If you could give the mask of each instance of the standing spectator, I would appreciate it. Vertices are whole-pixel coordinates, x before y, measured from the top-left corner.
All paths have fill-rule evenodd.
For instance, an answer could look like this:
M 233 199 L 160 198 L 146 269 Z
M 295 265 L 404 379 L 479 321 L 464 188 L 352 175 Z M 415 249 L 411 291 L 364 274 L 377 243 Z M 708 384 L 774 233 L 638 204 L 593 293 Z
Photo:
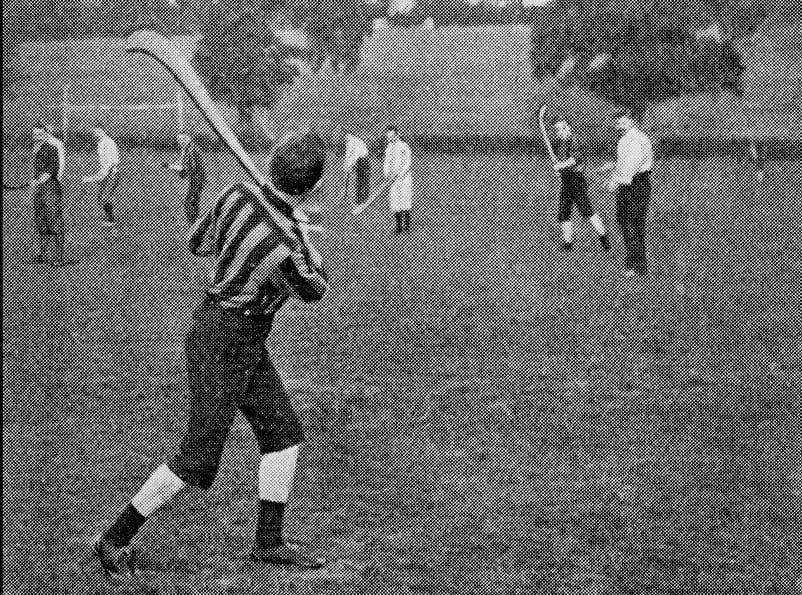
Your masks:
M 188 179 L 189 184 L 184 204 L 184 208 L 186 219 L 190 224 L 195 222 L 198 217 L 200 200 L 206 180 L 206 174 L 199 148 L 187 133 L 179 133 L 176 138 L 181 151 L 179 163 L 170 164 L 164 163 L 164 167 L 177 173 L 179 177 Z
M 651 176 L 654 160 L 652 142 L 638 127 L 630 111 L 622 111 L 616 115 L 616 128 L 623 134 L 617 145 L 617 158 L 614 171 L 608 185 L 608 189 L 616 194 L 616 217 L 622 233 L 626 251 L 624 273 L 626 277 L 645 276 L 647 272 L 645 241 L 645 221 L 652 190 Z
M 370 183 L 370 166 L 368 154 L 368 149 L 364 141 L 356 136 L 351 131 L 346 131 L 344 136 L 345 150 L 344 164 L 343 166 L 346 177 L 345 189 L 346 197 L 353 182 L 355 188 L 354 195 L 356 204 L 364 203 L 368 199 Z
M 99 168 L 96 174 L 92 176 L 85 176 L 82 180 L 86 183 L 99 182 L 98 202 L 105 214 L 105 219 L 101 224 L 106 227 L 113 227 L 115 223 L 113 211 L 112 198 L 119 185 L 119 174 L 120 156 L 118 147 L 115 141 L 107 135 L 102 125 L 96 125 L 92 132 L 97 142 L 97 151 L 99 162 Z
M 399 234 L 410 231 L 410 215 L 412 203 L 413 184 L 411 170 L 411 152 L 408 144 L 399 138 L 397 126 L 389 126 L 386 132 L 387 143 L 384 160 L 383 171 L 385 178 L 390 182 L 389 191 L 390 208 L 395 217 L 395 233 Z

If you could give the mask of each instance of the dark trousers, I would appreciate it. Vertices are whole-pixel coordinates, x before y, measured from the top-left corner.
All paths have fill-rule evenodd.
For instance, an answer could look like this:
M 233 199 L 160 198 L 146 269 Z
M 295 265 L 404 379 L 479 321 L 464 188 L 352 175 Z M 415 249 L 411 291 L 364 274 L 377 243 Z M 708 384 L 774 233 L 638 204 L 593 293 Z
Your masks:
M 410 225 L 411 215 L 409 210 L 405 210 L 403 211 L 399 211 L 394 213 L 395 216 L 396 234 L 400 234 L 404 232 L 408 232 L 410 229 Z
M 98 193 L 98 203 L 104 211 L 108 222 L 114 222 L 112 198 L 119 185 L 119 172 L 118 168 L 112 168 L 106 177 L 100 181 Z
M 369 198 L 370 184 L 370 165 L 367 157 L 359 157 L 354 165 L 355 183 L 355 199 L 357 204 L 364 203 Z
M 641 276 L 646 275 L 647 269 L 645 242 L 645 221 L 651 194 L 651 172 L 645 172 L 634 177 L 631 185 L 623 185 L 619 187 L 616 197 L 616 219 L 621 230 L 626 250 L 625 263 L 625 268 L 634 271 Z
M 199 204 L 203 189 L 204 184 L 204 180 L 194 180 L 190 179 L 189 185 L 185 199 L 184 206 L 185 214 L 186 218 L 189 223 L 194 223 L 197 219 L 199 215 Z

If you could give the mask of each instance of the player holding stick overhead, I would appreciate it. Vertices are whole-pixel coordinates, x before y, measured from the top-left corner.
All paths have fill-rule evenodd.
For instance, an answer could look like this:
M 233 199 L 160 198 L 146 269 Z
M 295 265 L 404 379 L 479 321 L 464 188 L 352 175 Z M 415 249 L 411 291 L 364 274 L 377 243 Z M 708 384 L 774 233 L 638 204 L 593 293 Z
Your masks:
M 38 263 L 48 262 L 48 254 L 51 242 L 53 246 L 53 257 L 48 263 L 55 268 L 61 267 L 74 263 L 64 260 L 65 230 L 62 207 L 62 189 L 59 177 L 60 161 L 58 149 L 50 142 L 48 134 L 43 124 L 36 124 L 33 128 L 34 153 L 33 157 L 34 165 L 33 178 L 29 185 L 33 192 L 34 215 L 35 225 L 39 238 L 39 253 L 34 261 Z
M 411 152 L 408 144 L 399 138 L 397 126 L 389 126 L 386 131 L 387 145 L 385 151 L 383 170 L 384 175 L 389 183 L 389 195 L 390 207 L 395 219 L 395 233 L 399 234 L 410 231 L 410 214 L 412 202 L 413 185 L 411 171 Z
M 85 176 L 82 180 L 86 183 L 99 182 L 98 195 L 98 202 L 104 212 L 106 218 L 101 224 L 106 227 L 113 227 L 115 223 L 113 211 L 112 198 L 119 185 L 119 174 L 120 156 L 119 149 L 115 141 L 109 137 L 102 126 L 98 124 L 93 129 L 92 133 L 97 142 L 97 151 L 99 162 L 99 168 L 96 174 L 92 176 Z
M 238 184 L 225 190 L 208 213 L 197 221 L 190 232 L 190 249 L 196 256 L 212 256 L 214 260 L 211 288 L 194 313 L 192 326 L 185 340 L 191 397 L 188 426 L 177 453 L 169 462 L 158 467 L 116 519 L 95 542 L 94 553 L 108 575 L 133 573 L 133 560 L 128 544 L 148 518 L 187 485 L 208 489 L 215 478 L 223 447 L 238 408 L 250 422 L 261 452 L 258 479 L 259 504 L 257 529 L 251 559 L 258 562 L 293 565 L 303 568 L 316 568 L 324 562 L 286 544 L 282 535 L 283 517 L 295 469 L 299 446 L 303 438 L 301 426 L 265 345 L 275 314 L 290 297 L 309 302 L 321 299 L 329 286 L 319 253 L 311 246 L 299 212 L 295 214 L 299 233 L 291 240 L 266 207 L 259 188 Z M 325 164 L 326 145 L 318 135 L 308 132 L 287 137 L 273 150 L 266 189 L 272 204 L 300 204 L 319 184 Z
M 188 179 L 189 183 L 184 205 L 185 215 L 189 223 L 193 223 L 197 220 L 199 212 L 199 203 L 206 180 L 206 174 L 201 155 L 200 150 L 189 135 L 185 133 L 179 133 L 176 138 L 181 151 L 180 162 L 172 164 L 164 163 L 163 167 L 177 173 L 179 177 Z
M 560 176 L 561 184 L 559 198 L 558 219 L 561 227 L 562 237 L 561 250 L 568 251 L 572 249 L 573 241 L 572 212 L 574 205 L 582 216 L 589 221 L 597 233 L 601 244 L 605 252 L 611 248 L 604 224 L 599 215 L 594 211 L 588 196 L 587 181 L 584 174 L 584 159 L 577 146 L 570 122 L 564 118 L 559 118 L 554 121 L 553 126 L 556 136 L 553 147 L 555 158 L 553 166 Z
M 626 252 L 624 273 L 626 277 L 645 276 L 647 272 L 647 265 L 645 245 L 645 221 L 652 190 L 651 175 L 654 161 L 653 148 L 650 139 L 638 128 L 631 112 L 624 110 L 616 115 L 616 128 L 623 134 L 617 145 L 617 158 L 614 171 L 608 185 L 608 191 L 616 193 L 616 217 L 623 236 Z

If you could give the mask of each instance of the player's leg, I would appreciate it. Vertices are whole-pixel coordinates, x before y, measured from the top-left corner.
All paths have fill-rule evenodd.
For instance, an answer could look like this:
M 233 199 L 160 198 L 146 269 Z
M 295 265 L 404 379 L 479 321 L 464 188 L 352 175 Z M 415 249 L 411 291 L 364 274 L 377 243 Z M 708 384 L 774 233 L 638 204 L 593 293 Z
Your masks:
M 257 528 L 251 558 L 256 561 L 279 564 L 289 564 L 307 568 L 314 568 L 322 565 L 324 560 L 307 555 L 287 544 L 283 535 L 283 520 L 296 468 L 299 446 L 303 439 L 301 424 L 293 409 L 282 382 L 261 340 L 257 347 L 261 353 L 260 360 L 255 367 L 247 395 L 240 405 L 241 410 L 250 423 L 260 448 L 261 456 L 258 474 L 258 488 L 259 500 Z
M 570 251 L 573 246 L 573 228 L 571 219 L 572 215 L 573 203 L 572 189 L 567 175 L 561 176 L 561 184 L 559 196 L 558 211 L 558 221 L 560 225 L 561 237 L 560 251 Z
M 636 257 L 635 256 L 635 229 L 632 204 L 632 190 L 631 186 L 620 186 L 617 191 L 616 196 L 616 219 L 620 228 L 625 247 L 625 259 L 624 266 L 626 275 L 630 276 L 634 274 Z
M 634 247 L 633 268 L 638 275 L 645 276 L 647 273 L 647 266 L 645 240 L 645 223 L 651 191 L 651 183 L 647 175 L 640 175 L 633 182 L 633 200 L 635 201 L 633 217 L 633 241 Z
M 403 211 L 403 227 L 405 232 L 409 232 L 410 230 L 411 216 L 411 209 L 407 209 Z
M 237 354 L 238 337 L 236 331 L 225 318 L 227 314 L 203 304 L 195 314 L 195 322 L 186 339 L 187 365 L 191 397 L 189 418 L 185 434 L 177 453 L 171 461 L 157 468 L 115 520 L 97 540 L 94 552 L 107 574 L 118 573 L 132 570 L 130 556 L 125 554 L 129 543 L 148 519 L 187 485 L 208 490 L 216 475 L 222 450 L 236 412 L 235 402 L 247 387 L 247 379 L 239 366 Z
M 33 198 L 34 208 L 34 225 L 38 238 L 39 251 L 37 255 L 33 261 L 40 264 L 47 262 L 48 251 L 50 240 L 46 214 L 46 209 L 42 194 L 42 190 L 40 186 L 34 190 Z
M 368 200 L 370 192 L 370 164 L 367 157 L 362 157 L 357 162 L 357 200 L 360 204 L 365 202 Z
M 199 186 L 197 182 L 190 180 L 189 186 L 185 198 L 184 207 L 185 215 L 187 222 L 191 224 L 196 221 L 199 213 L 199 203 L 202 186 Z
M 610 245 L 605 226 L 600 216 L 594 210 L 589 198 L 589 194 L 586 180 L 584 176 L 578 173 L 573 181 L 573 188 L 572 193 L 573 197 L 573 201 L 582 217 L 587 219 L 598 235 L 601 245 L 605 251 L 610 249 Z

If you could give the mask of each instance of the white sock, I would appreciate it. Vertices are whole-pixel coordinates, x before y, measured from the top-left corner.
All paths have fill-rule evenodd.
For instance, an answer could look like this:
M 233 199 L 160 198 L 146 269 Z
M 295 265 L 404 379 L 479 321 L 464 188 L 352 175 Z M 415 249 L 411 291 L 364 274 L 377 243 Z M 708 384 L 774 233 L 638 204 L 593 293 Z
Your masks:
M 299 449 L 299 445 L 295 445 L 286 449 L 279 451 L 262 455 L 258 472 L 259 488 L 259 499 L 282 503 L 287 502 L 295 471 Z
M 594 213 L 589 219 L 589 221 L 593 227 L 600 236 L 606 235 L 606 231 L 603 222 L 598 214 Z
M 561 225 L 563 240 L 564 243 L 568 244 L 572 243 L 572 221 L 565 221 L 560 223 Z
M 155 470 L 130 502 L 143 517 L 149 517 L 171 499 L 186 486 L 185 482 L 173 473 L 165 463 Z

